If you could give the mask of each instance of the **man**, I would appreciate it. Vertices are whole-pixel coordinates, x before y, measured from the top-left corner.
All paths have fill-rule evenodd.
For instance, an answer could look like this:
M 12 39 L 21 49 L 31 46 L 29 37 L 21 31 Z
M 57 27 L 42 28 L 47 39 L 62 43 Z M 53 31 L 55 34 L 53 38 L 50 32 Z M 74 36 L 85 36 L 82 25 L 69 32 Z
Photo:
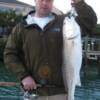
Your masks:
M 24 18 L 22 22 L 17 25 L 16 26 L 13 30 L 8 39 L 8 41 L 5 48 L 4 55 L 4 60 L 7 66 L 12 72 L 16 73 L 17 77 L 22 84 L 25 91 L 36 90 L 39 95 L 50 95 L 66 93 L 64 92 L 66 91 L 62 88 L 63 84 L 62 76 L 61 72 L 62 60 L 62 34 L 63 16 L 57 16 L 56 14 L 52 13 L 53 0 L 35 0 L 36 6 L 36 8 L 34 12 L 29 14 Z M 79 15 L 76 19 L 77 22 L 81 25 L 82 29 L 90 29 L 94 27 L 96 23 L 96 16 L 92 9 L 88 6 L 84 2 L 83 0 L 73 0 L 72 7 L 73 5 L 76 9 L 76 10 Z M 90 16 L 86 16 L 91 9 L 91 11 Z M 37 84 L 39 84 L 43 87 L 39 88 Z M 87 19 L 91 20 L 88 22 L 84 20 L 89 20 Z M 90 27 L 87 26 L 88 23 Z

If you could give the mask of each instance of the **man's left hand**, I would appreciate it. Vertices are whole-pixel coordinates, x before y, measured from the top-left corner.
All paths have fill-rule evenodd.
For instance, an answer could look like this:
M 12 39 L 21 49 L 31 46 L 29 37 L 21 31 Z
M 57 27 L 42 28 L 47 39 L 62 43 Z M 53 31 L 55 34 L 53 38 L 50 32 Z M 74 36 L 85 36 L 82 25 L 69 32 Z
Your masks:
M 71 0 L 71 3 L 78 3 L 84 0 Z
M 71 5 L 74 6 L 78 3 L 84 0 L 71 0 Z

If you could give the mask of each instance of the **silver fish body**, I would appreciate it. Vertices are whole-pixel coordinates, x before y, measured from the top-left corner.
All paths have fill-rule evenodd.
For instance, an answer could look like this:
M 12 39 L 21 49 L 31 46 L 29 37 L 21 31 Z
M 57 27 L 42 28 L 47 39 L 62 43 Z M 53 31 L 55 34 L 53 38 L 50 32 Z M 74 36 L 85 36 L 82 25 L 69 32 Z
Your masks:
M 63 28 L 63 67 L 62 65 L 63 76 L 65 87 L 68 94 L 67 93 L 68 97 L 67 100 L 74 100 L 74 96 L 75 90 L 76 85 L 80 86 L 81 85 L 80 78 L 80 72 L 82 61 L 82 51 L 81 36 L 81 31 L 79 26 L 75 20 L 75 19 L 72 15 L 69 19 L 69 17 L 67 17 L 64 19 Z

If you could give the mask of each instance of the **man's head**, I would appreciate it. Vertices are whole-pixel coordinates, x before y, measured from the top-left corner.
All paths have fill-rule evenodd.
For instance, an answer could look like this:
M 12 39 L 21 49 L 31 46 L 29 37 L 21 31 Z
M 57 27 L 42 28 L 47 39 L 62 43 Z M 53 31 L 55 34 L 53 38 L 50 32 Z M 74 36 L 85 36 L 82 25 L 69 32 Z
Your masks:
M 54 0 L 35 0 L 36 8 L 36 14 L 38 17 L 42 17 L 47 16 L 51 13 L 52 9 L 53 3 Z

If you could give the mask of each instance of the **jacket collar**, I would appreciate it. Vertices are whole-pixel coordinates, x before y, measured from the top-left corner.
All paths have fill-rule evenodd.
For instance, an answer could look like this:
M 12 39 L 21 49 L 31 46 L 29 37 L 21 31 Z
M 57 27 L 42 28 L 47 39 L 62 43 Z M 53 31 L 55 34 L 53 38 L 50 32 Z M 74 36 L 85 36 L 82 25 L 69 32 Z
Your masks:
M 25 16 L 23 17 L 23 21 L 21 22 L 25 25 L 23 26 L 27 28 L 29 27 L 34 26 L 36 25 L 32 17 L 32 16 L 35 12 L 35 10 L 30 12 Z M 57 15 L 54 13 L 51 14 L 55 16 L 55 17 L 53 21 L 57 19 Z

